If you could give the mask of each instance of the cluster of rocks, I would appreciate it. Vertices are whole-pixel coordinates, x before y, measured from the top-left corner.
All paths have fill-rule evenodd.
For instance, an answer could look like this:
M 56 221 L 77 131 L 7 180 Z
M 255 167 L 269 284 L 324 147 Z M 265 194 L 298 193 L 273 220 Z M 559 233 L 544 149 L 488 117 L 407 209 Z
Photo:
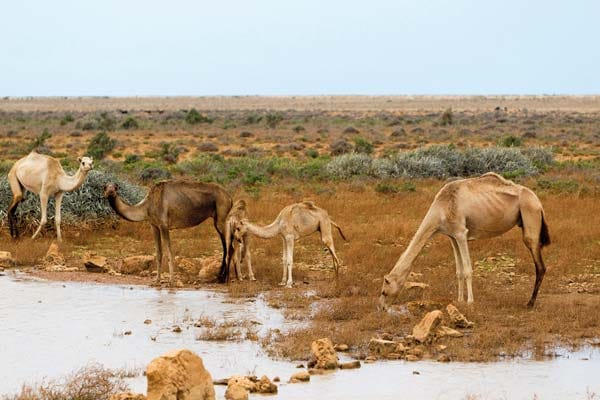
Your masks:
M 451 360 L 444 352 L 448 346 L 438 343 L 443 338 L 459 338 L 465 335 L 460 329 L 472 329 L 473 325 L 454 305 L 450 304 L 445 308 L 446 313 L 440 310 L 441 306 L 433 302 L 411 302 L 407 306 L 412 313 L 416 313 L 424 309 L 426 313 L 418 324 L 413 327 L 412 334 L 401 337 L 386 334 L 379 338 L 372 338 L 368 345 L 368 353 L 364 362 L 373 362 L 378 359 L 387 359 L 415 361 L 425 358 L 436 358 L 440 361 L 446 362 Z
M 248 399 L 249 393 L 270 394 L 275 394 L 278 392 L 278 388 L 265 374 L 259 379 L 255 376 L 247 376 L 235 375 L 227 380 L 227 389 L 224 397 L 228 400 L 244 400 Z M 280 381 L 277 377 L 273 380 Z

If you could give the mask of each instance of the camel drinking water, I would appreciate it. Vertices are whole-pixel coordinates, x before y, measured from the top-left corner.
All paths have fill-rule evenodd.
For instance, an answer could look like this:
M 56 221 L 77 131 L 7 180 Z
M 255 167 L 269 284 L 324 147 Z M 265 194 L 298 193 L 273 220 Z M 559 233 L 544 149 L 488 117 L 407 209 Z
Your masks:
M 20 202 L 24 200 L 24 189 L 37 194 L 40 198 L 41 210 L 41 222 L 31 238 L 36 238 L 47 221 L 47 204 L 50 197 L 55 197 L 55 224 L 58 241 L 62 241 L 61 228 L 61 205 L 64 194 L 75 190 L 83 184 L 89 172 L 93 167 L 93 158 L 89 157 L 78 158 L 79 167 L 76 173 L 70 176 L 66 174 L 59 161 L 51 156 L 40 154 L 34 151 L 16 162 L 8 173 L 8 179 L 13 196 L 12 201 L 7 211 L 11 236 L 16 239 L 19 234 L 15 213 Z
M 225 234 L 225 224 L 226 218 L 232 206 L 232 200 L 229 194 L 220 186 L 215 184 L 183 181 L 164 181 L 155 184 L 151 187 L 147 196 L 136 205 L 128 205 L 118 194 L 118 187 L 114 184 L 105 185 L 104 195 L 117 214 L 126 220 L 135 222 L 148 221 L 152 227 L 156 249 L 157 282 L 160 282 L 161 269 L 163 250 L 163 244 L 166 248 L 170 277 L 170 283 L 172 283 L 174 268 L 173 264 L 174 260 L 172 251 L 169 230 L 174 229 L 188 228 L 198 225 L 211 216 L 223 247 L 223 257 L 219 277 L 219 282 L 226 282 L 228 271 L 226 267 L 227 256 L 229 249 L 226 245 Z
M 439 191 L 412 240 L 392 270 L 385 276 L 379 301 L 381 308 L 386 309 L 397 296 L 408 276 L 413 262 L 430 237 L 436 233 L 441 233 L 449 237 L 454 251 L 458 284 L 458 301 L 464 301 L 464 289 L 465 283 L 467 288 L 467 302 L 471 304 L 474 300 L 472 290 L 472 266 L 467 242 L 474 239 L 495 237 L 505 233 L 516 225 L 522 228 L 524 243 L 531 253 L 536 269 L 536 278 L 534 288 L 528 306 L 533 307 L 546 270 L 541 253 L 542 247 L 551 243 L 542 205 L 539 199 L 530 189 L 512 182 L 494 173 L 487 173 L 479 177 L 459 180 L 448 183 Z
M 346 239 L 340 227 L 332 221 L 327 212 L 310 201 L 305 201 L 287 206 L 283 209 L 272 223 L 266 226 L 260 226 L 253 224 L 246 220 L 241 220 L 238 226 L 238 236 L 248 233 L 266 239 L 280 235 L 283 240 L 283 273 L 280 285 L 291 288 L 293 284 L 292 274 L 294 242 L 298 239 L 318 231 L 321 233 L 321 240 L 328 249 L 333 259 L 334 268 L 337 275 L 340 262 L 335 251 L 331 226 L 336 227 L 344 240 Z

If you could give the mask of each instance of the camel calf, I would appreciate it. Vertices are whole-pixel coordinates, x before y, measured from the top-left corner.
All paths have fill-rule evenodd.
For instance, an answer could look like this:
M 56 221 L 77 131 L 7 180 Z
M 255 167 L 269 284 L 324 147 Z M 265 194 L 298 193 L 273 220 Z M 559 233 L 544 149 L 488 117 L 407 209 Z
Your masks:
M 243 200 L 238 200 L 233 205 L 226 219 L 226 247 L 230 250 L 228 264 L 230 269 L 232 261 L 238 280 L 242 281 L 245 277 L 242 272 L 241 267 L 245 260 L 248 270 L 248 278 L 253 281 L 256 280 L 253 273 L 251 259 L 249 235 L 241 232 L 240 227 L 241 221 L 247 218 L 247 203 Z

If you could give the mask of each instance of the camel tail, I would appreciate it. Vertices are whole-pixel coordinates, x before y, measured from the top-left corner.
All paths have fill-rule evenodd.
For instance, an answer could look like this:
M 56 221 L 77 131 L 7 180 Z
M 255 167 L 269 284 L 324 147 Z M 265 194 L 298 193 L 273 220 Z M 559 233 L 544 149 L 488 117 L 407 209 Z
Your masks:
M 546 222 L 544 214 L 542 210 L 541 232 L 540 230 L 540 245 L 543 247 L 548 245 L 551 244 L 551 240 L 547 223 Z
M 343 240 L 348 241 L 340 227 L 334 222 L 332 220 L 330 221 L 333 226 L 337 228 L 340 234 L 343 239 Z

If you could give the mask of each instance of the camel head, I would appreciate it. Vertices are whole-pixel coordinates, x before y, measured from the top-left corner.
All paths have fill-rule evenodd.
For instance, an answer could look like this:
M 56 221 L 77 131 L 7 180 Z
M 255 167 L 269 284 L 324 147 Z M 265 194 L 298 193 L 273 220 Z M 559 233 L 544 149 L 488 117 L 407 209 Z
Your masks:
M 89 172 L 92 168 L 93 170 L 93 158 L 91 157 L 83 156 L 85 157 L 80 157 L 76 160 L 80 163 L 79 164 L 80 169 L 84 172 Z
M 248 229 L 246 224 L 247 220 L 246 219 L 242 219 L 235 224 L 233 231 L 233 235 L 234 239 L 238 242 L 243 242 L 243 239 L 246 234 Z
M 399 289 L 402 287 L 396 279 L 389 274 L 384 277 L 381 293 L 379 300 L 379 309 L 385 311 L 386 311 L 395 299 L 399 294 L 401 290 Z
M 118 185 L 113 183 L 109 183 L 104 186 L 104 197 L 106 198 L 113 197 L 117 197 Z

